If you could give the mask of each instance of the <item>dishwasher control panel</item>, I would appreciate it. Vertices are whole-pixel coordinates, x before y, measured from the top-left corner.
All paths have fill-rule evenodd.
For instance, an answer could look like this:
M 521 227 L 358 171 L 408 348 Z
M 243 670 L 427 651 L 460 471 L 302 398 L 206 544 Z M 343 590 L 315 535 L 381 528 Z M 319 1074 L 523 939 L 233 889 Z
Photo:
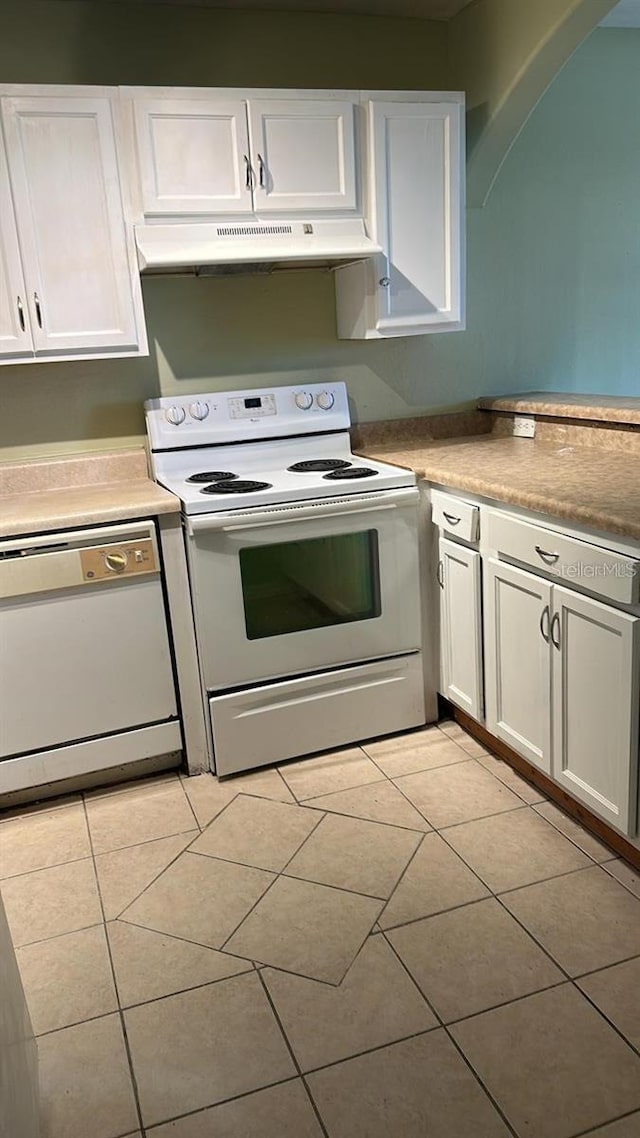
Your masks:
M 156 555 L 153 542 L 147 538 L 139 541 L 130 541 L 119 544 L 111 544 L 101 547 L 93 546 L 79 551 L 83 580 L 88 582 L 148 573 L 157 571 Z

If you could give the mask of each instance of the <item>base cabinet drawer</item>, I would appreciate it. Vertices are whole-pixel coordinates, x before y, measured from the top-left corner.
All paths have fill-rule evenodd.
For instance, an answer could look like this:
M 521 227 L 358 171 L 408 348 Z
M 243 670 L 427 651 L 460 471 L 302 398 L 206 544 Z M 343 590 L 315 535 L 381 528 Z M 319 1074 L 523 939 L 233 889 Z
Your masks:
M 425 712 L 422 659 L 420 653 L 270 684 L 248 690 L 211 697 L 210 706 L 216 774 L 225 775 L 326 749 L 424 724 Z
M 632 605 L 640 602 L 640 560 L 635 559 L 580 539 L 561 534 L 497 510 L 487 509 L 484 524 L 487 546 L 501 556 L 556 575 L 568 584 L 574 584 L 618 603 Z
M 432 521 L 441 530 L 448 533 L 462 541 L 473 543 L 479 539 L 480 521 L 480 510 L 478 506 L 450 494 L 434 490 L 431 494 L 432 508 Z

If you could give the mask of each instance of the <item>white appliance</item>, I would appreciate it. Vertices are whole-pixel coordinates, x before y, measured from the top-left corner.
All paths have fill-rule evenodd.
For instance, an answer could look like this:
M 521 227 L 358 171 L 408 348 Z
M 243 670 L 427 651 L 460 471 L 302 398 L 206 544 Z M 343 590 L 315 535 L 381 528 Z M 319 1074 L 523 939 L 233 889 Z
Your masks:
M 157 399 L 144 404 L 155 479 L 181 497 L 204 698 L 208 701 L 216 771 L 223 775 L 425 723 L 418 555 L 418 492 L 414 473 L 356 457 L 350 452 L 348 396 L 343 382 Z
M 154 522 L 144 521 L 0 541 L 0 689 L 2 693 L 2 716 L 0 726 L 0 793 L 7 793 L 178 751 L 182 745 Z

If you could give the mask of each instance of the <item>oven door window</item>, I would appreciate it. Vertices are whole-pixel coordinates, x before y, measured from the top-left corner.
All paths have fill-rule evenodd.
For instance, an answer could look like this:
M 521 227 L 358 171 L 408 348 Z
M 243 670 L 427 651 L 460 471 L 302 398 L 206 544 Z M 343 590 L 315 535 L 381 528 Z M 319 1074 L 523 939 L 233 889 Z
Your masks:
M 381 614 L 379 571 L 378 536 L 376 529 L 361 532 L 243 548 L 239 556 L 247 639 L 253 640 L 376 618 Z

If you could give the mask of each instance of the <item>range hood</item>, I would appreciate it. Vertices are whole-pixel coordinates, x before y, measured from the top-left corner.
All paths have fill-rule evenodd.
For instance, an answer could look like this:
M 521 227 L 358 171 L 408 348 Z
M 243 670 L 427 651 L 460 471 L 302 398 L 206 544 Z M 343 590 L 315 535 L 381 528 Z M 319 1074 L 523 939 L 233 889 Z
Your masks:
M 142 272 L 206 268 L 207 274 L 243 271 L 267 271 L 272 268 L 311 265 L 337 265 L 371 257 L 382 252 L 382 248 L 367 236 L 363 219 L 294 220 L 231 222 L 220 222 L 201 224 L 148 224 L 135 227 L 139 266 Z

